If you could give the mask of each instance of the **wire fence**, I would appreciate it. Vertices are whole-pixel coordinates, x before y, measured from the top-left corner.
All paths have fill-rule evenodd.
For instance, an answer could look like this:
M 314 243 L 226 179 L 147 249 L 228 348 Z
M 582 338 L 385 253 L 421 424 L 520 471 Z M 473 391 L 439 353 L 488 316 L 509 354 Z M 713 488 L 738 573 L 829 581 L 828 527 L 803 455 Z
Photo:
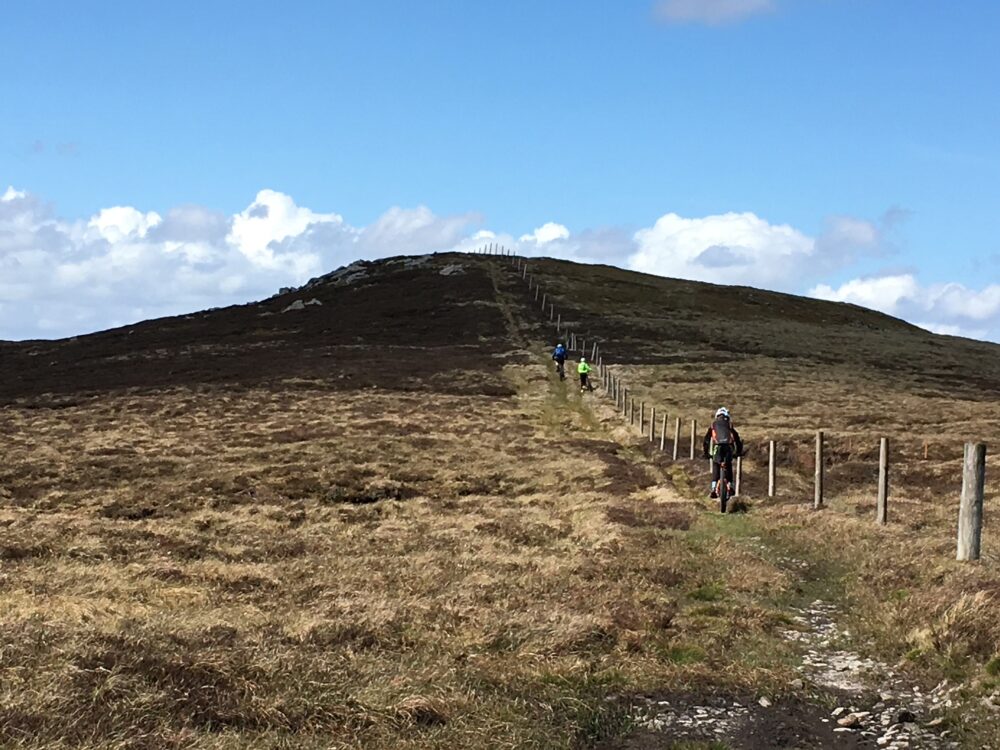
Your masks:
M 618 369 L 606 361 L 603 344 L 592 333 L 588 338 L 572 329 L 555 306 L 552 290 L 543 287 L 531 272 L 529 261 L 498 243 L 490 243 L 472 252 L 502 258 L 525 284 L 531 304 L 543 319 L 553 326 L 560 341 L 564 341 L 569 352 L 590 360 L 591 366 L 597 373 L 598 392 L 609 400 L 622 419 L 648 441 L 653 451 L 657 450 L 672 461 L 688 460 L 697 461 L 699 442 L 698 419 L 673 415 L 672 423 L 668 411 L 636 397 Z M 956 556 L 957 560 L 978 560 L 981 556 L 981 542 L 985 488 L 986 444 L 968 441 L 964 445 Z M 879 437 L 877 487 L 875 521 L 881 525 L 888 525 L 890 517 L 890 447 L 888 437 Z M 817 430 L 813 445 L 813 507 L 818 510 L 825 505 L 825 473 L 828 462 L 826 432 Z M 778 441 L 770 438 L 767 442 L 766 497 L 775 498 L 778 492 Z M 735 496 L 739 497 L 744 489 L 743 460 L 738 456 L 733 467 Z M 687 426 L 690 430 L 686 451 L 682 452 L 682 430 L 687 437 Z M 923 448 L 926 459 L 928 447 L 925 442 Z

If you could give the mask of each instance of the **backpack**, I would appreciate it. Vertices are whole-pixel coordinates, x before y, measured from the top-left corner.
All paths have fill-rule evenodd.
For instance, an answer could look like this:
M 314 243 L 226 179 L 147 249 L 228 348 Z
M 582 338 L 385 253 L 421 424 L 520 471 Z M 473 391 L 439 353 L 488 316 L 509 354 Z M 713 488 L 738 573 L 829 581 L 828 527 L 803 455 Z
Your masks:
M 712 441 L 714 445 L 728 445 L 734 442 L 731 424 L 729 420 L 723 416 L 714 421 L 712 428 Z

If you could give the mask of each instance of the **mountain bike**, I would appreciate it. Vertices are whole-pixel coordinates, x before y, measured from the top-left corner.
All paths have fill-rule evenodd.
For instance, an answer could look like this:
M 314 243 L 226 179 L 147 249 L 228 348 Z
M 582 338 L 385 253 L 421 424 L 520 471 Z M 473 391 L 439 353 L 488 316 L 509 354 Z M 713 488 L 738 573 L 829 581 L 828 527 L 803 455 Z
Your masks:
M 733 484 L 728 480 L 727 475 L 733 459 L 733 451 L 730 448 L 722 453 L 717 460 L 715 452 L 708 456 L 710 461 L 717 462 L 719 470 L 719 478 L 715 485 L 714 494 L 719 500 L 720 512 L 726 514 L 729 500 L 735 495 Z M 713 478 L 714 476 L 714 466 L 713 468 Z
M 720 471 L 720 478 L 716 486 L 716 490 L 718 494 L 721 513 L 726 513 L 729 499 L 733 496 L 732 488 L 727 478 L 728 460 L 724 460 L 719 463 Z
M 560 380 L 565 380 L 565 362 L 556 360 L 557 370 Z

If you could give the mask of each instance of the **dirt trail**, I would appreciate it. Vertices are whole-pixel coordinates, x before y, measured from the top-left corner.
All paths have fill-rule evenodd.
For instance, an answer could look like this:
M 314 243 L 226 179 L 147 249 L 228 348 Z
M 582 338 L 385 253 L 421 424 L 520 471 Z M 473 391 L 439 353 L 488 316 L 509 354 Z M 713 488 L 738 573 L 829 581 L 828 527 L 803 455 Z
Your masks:
M 836 626 L 837 608 L 818 600 L 807 606 L 786 610 L 795 627 L 781 633 L 799 654 L 800 664 L 792 698 L 772 699 L 765 695 L 733 695 L 661 693 L 625 697 L 636 729 L 624 739 L 600 746 L 607 749 L 673 748 L 679 743 L 698 743 L 686 747 L 751 750 L 778 748 L 887 748 L 891 750 L 959 748 L 939 713 L 949 707 L 952 688 L 943 683 L 928 696 L 905 684 L 889 666 L 856 653 L 849 645 L 849 633 Z M 545 404 L 559 412 L 560 429 L 583 425 L 593 438 L 615 444 L 615 454 L 648 476 L 656 486 L 634 501 L 697 505 L 674 489 L 671 477 L 636 445 L 637 434 L 625 424 L 597 387 L 592 393 L 580 393 L 573 378 L 561 382 L 547 363 L 547 342 L 533 341 L 523 332 L 529 328 L 515 300 L 502 289 L 498 274 L 504 271 L 493 266 L 491 270 L 496 300 L 509 326 L 511 340 L 537 356 L 537 367 L 545 371 L 545 378 L 534 376 L 516 384 L 521 397 Z M 801 578 L 805 564 L 772 551 L 758 536 L 730 541 L 746 546 L 767 558 L 777 558 L 777 564 L 794 578 Z M 829 702 L 837 702 L 831 712 Z

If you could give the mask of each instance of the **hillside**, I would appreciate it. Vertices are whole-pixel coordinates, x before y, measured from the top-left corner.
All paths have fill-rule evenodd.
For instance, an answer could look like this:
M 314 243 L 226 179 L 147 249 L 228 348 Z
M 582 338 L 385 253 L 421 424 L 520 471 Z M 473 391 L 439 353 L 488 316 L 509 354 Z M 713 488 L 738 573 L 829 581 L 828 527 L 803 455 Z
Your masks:
M 1000 346 L 932 335 L 869 310 L 754 290 L 716 287 L 552 260 L 530 262 L 564 321 L 593 342 L 637 396 L 678 417 L 703 420 L 722 402 L 730 406 L 752 450 L 746 463 L 747 513 L 722 516 L 710 510 L 702 461 L 674 461 L 623 421 L 606 397 L 558 381 L 547 356 L 555 330 L 505 258 L 443 254 L 356 264 L 262 302 L 144 323 L 65 341 L 0 343 L 0 696 L 0 746 L 32 748 L 681 748 L 872 747 L 951 747 L 996 747 L 998 712 L 996 482 L 990 477 L 983 565 L 953 563 L 958 457 L 967 438 L 1000 445 Z M 872 456 L 883 433 L 894 439 L 892 524 L 883 530 L 872 524 Z M 829 507 L 812 512 L 808 439 L 817 428 L 829 431 Z M 761 451 L 769 438 L 781 444 L 779 497 L 763 498 Z M 837 705 L 872 713 L 852 729 L 829 719 Z M 835 680 L 817 665 L 834 664 L 851 662 Z
M 488 392 L 493 385 L 481 378 L 456 378 L 456 372 L 486 372 L 485 342 L 503 340 L 506 324 L 495 305 L 487 304 L 493 293 L 489 277 L 480 265 L 464 265 L 454 278 L 444 274 L 458 257 L 440 256 L 432 262 L 425 257 L 356 264 L 315 280 L 300 289 L 281 294 L 262 302 L 141 323 L 101 333 L 52 342 L 0 343 L 0 403 L 43 394 L 102 393 L 132 388 L 149 389 L 221 385 L 246 386 L 277 382 L 284 378 L 322 378 L 327 388 L 348 389 L 378 386 L 404 389 L 421 387 L 438 376 L 440 388 Z M 304 308 L 284 311 L 298 301 Z M 413 346 L 420 347 L 420 356 L 413 356 Z

